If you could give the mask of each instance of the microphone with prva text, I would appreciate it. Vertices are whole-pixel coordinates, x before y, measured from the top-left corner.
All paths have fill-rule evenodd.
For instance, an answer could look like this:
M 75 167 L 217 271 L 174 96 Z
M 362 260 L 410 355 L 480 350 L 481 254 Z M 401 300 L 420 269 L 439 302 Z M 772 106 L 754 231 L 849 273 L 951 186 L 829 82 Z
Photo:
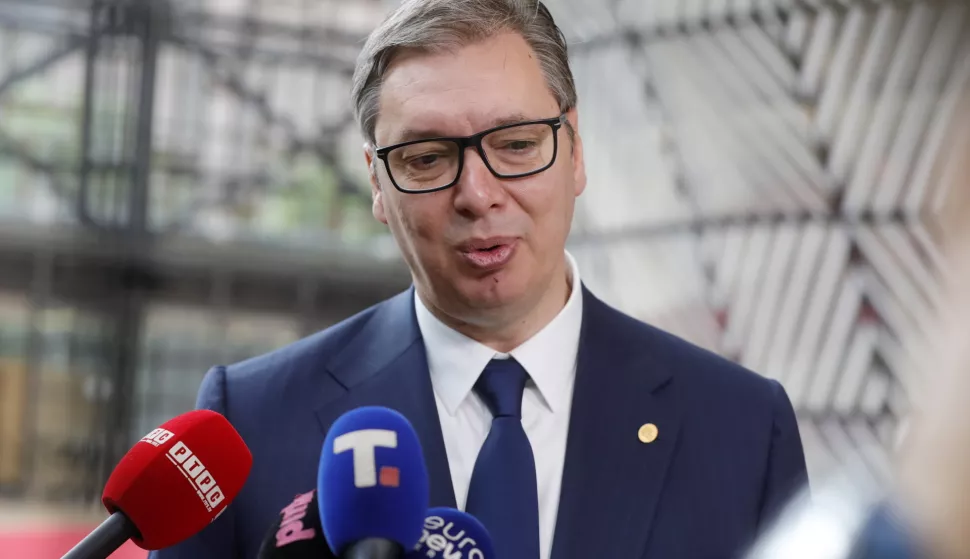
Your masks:
M 111 515 L 61 559 L 105 559 L 129 539 L 145 550 L 157 550 L 177 544 L 200 532 L 223 512 L 242 488 L 252 466 L 252 455 L 237 432 L 223 415 L 207 410 L 196 410 L 175 417 L 149 433 L 134 445 L 120 461 L 109 478 L 102 494 L 102 504 Z
M 279 516 L 265 536 L 256 559 L 318 559 L 332 556 L 321 526 L 316 488 L 308 492 L 297 495 L 292 502 L 282 509 Z
M 455 509 L 443 507 L 430 509 L 425 516 L 422 536 L 412 550 L 404 554 L 406 559 L 495 559 L 492 543 L 485 527 L 473 516 Z M 266 535 L 257 555 L 257 559 L 318 559 L 331 556 L 331 552 L 323 535 L 315 489 L 297 496 L 284 508 Z
M 426 514 L 423 533 L 418 543 L 405 557 L 405 559 L 496 559 L 490 536 L 482 523 L 471 515 L 453 508 L 441 507 L 430 509 Z
M 338 418 L 328 431 L 321 454 L 317 480 L 318 509 L 325 538 L 332 552 L 341 559 L 399 559 L 417 544 L 422 535 L 425 515 L 429 505 L 429 479 L 418 436 L 406 418 L 398 412 L 382 407 L 372 406 L 354 409 Z

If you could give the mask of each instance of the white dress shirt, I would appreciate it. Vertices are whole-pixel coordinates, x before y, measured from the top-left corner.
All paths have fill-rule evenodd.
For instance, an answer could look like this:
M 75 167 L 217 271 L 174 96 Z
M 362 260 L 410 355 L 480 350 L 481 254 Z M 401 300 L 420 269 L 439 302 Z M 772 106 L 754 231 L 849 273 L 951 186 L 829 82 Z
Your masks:
M 533 449 L 537 469 L 539 512 L 540 559 L 550 558 L 559 501 L 582 316 L 582 300 L 578 268 L 572 256 L 566 252 L 570 295 L 565 306 L 553 320 L 531 338 L 507 354 L 500 353 L 450 328 L 433 316 L 416 294 L 415 301 L 417 319 L 423 338 L 458 509 L 464 510 L 470 480 L 479 451 L 488 433 L 492 419 L 491 413 L 472 388 L 490 359 L 513 357 L 526 369 L 531 379 L 526 385 L 522 406 L 522 423 Z

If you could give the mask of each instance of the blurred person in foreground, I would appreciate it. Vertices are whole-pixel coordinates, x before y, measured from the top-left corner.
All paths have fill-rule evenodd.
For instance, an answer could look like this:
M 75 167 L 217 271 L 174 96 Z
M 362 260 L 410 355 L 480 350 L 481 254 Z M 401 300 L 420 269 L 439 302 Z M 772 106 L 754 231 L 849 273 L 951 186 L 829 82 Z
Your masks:
M 575 260 L 565 250 L 576 201 L 587 185 L 575 87 L 564 38 L 546 7 L 531 0 L 414 0 L 405 2 L 366 40 L 354 77 L 353 100 L 365 142 L 364 156 L 371 175 L 374 217 L 389 227 L 412 274 L 413 288 L 322 332 L 265 356 L 207 372 L 197 405 L 222 412 L 239 431 L 254 454 L 254 466 L 246 487 L 224 515 L 191 541 L 156 555 L 159 559 L 252 557 L 282 507 L 314 484 L 321 443 L 330 424 L 344 412 L 363 405 L 383 405 L 404 413 L 419 434 L 430 475 L 432 506 L 460 507 L 485 523 L 501 559 L 678 558 L 730 557 L 741 550 L 796 488 L 807 483 L 805 460 L 793 409 L 781 385 L 609 307 L 583 286 Z
M 871 538 L 883 549 L 887 546 L 883 541 L 907 543 L 894 548 L 914 551 L 908 555 L 900 554 L 892 557 L 930 557 L 938 559 L 970 559 L 970 394 L 970 142 L 957 143 L 960 152 L 953 155 L 960 158 L 963 171 L 951 190 L 942 221 L 947 260 L 950 265 L 946 285 L 946 304 L 942 310 L 943 337 L 941 354 L 928 357 L 926 363 L 933 364 L 921 375 L 929 382 L 923 404 L 913 416 L 907 434 L 901 441 L 900 450 L 899 484 L 891 499 L 892 520 L 878 523 Z M 957 128 L 965 130 L 970 126 L 970 91 L 967 90 Z M 860 555 L 858 559 L 870 559 L 876 555 Z
M 938 342 L 915 362 L 923 391 L 915 397 L 914 409 L 894 452 L 894 479 L 884 488 L 870 482 L 865 474 L 856 475 L 853 467 L 814 484 L 811 498 L 797 496 L 745 559 L 970 559 L 970 406 L 967 401 L 970 390 L 970 140 L 970 90 L 953 126 L 956 135 L 948 155 L 964 168 L 951 185 L 939 221 L 945 256 L 944 293 Z

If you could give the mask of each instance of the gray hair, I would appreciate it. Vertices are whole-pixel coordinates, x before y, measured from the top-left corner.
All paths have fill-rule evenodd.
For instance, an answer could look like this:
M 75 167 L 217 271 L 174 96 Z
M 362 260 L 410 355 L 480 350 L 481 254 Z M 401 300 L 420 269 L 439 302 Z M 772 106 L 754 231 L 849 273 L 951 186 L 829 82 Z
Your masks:
M 431 52 L 445 51 L 488 38 L 504 31 L 518 32 L 535 52 L 549 88 L 563 113 L 576 105 L 577 97 L 573 76 L 568 63 L 567 42 L 544 3 L 537 0 L 404 0 L 401 6 L 370 34 L 359 56 L 352 83 L 352 96 L 356 118 L 365 139 L 374 144 L 380 92 L 383 78 L 395 54 L 401 49 L 414 49 Z

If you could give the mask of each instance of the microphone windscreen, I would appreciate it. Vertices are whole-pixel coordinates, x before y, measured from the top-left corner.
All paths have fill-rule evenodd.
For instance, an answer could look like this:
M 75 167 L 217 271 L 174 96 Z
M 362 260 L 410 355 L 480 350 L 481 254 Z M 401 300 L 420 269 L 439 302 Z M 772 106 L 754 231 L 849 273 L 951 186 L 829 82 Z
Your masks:
M 317 487 L 321 522 L 327 542 L 337 556 L 349 545 L 366 538 L 378 538 L 396 542 L 405 549 L 411 549 L 421 537 L 425 514 L 429 504 L 429 483 L 427 471 L 418 437 L 408 420 L 398 412 L 382 407 L 361 407 L 346 413 L 337 419 L 328 431 L 322 450 L 318 473 Z
M 427 510 L 422 536 L 413 549 L 406 555 L 404 559 L 450 559 L 454 558 L 467 559 L 496 559 L 491 539 L 484 525 L 472 515 L 453 508 L 441 507 Z
M 327 543 L 324 537 L 320 521 L 316 489 L 297 495 L 293 501 L 284 508 L 266 535 L 257 554 L 257 559 L 286 559 L 319 558 L 330 556 Z
M 122 512 L 140 532 L 132 541 L 142 549 L 155 550 L 174 545 L 198 533 L 222 513 L 242 488 L 252 466 L 252 455 L 238 433 L 222 415 L 209 410 L 196 410 L 175 417 L 149 433 L 133 446 L 115 468 L 107 482 L 102 495 L 102 502 L 109 513 Z

